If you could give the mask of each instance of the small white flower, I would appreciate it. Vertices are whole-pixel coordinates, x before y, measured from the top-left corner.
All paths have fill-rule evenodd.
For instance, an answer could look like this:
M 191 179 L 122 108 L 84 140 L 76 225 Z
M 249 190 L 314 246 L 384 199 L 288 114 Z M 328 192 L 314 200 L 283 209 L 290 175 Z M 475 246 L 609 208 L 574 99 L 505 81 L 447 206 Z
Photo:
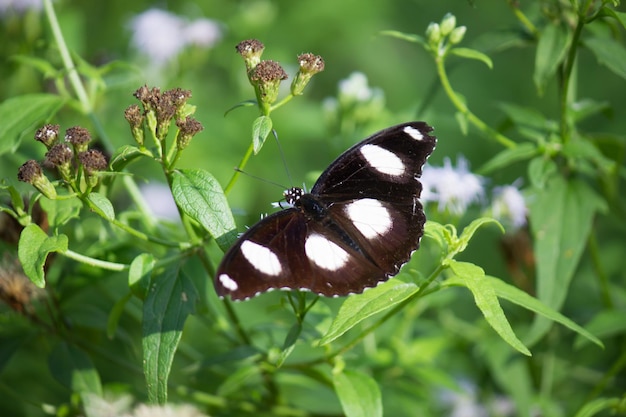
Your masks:
M 339 82 L 339 96 L 350 101 L 367 101 L 372 97 L 373 93 L 372 89 L 368 85 L 368 81 L 366 75 L 360 72 L 353 72 L 348 78 L 344 79 Z
M 526 218 L 528 210 L 523 196 L 515 184 L 511 185 L 494 188 L 494 199 L 492 205 L 492 212 L 494 217 L 505 224 L 510 224 L 515 231 L 526 224 Z
M 8 15 L 12 13 L 22 14 L 29 10 L 40 11 L 43 7 L 43 0 L 0 0 L 0 16 Z
M 454 169 L 448 157 L 444 161 L 444 167 L 439 167 L 425 166 L 423 172 L 421 179 L 423 190 L 421 196 L 421 201 L 426 202 L 433 201 L 438 203 L 438 210 L 443 211 L 447 210 L 456 215 L 462 215 L 471 203 L 482 200 L 484 196 L 484 178 L 478 175 L 469 172 L 467 160 L 462 156 L 457 159 L 457 167 Z
M 155 66 L 161 66 L 172 60 L 186 47 L 190 45 L 195 45 L 208 48 L 214 45 L 221 37 L 221 33 L 218 23 L 208 19 L 198 19 L 191 22 L 172 13 L 158 9 L 150 9 L 132 18 L 130 25 L 132 33 L 131 42 L 135 48 L 148 57 Z

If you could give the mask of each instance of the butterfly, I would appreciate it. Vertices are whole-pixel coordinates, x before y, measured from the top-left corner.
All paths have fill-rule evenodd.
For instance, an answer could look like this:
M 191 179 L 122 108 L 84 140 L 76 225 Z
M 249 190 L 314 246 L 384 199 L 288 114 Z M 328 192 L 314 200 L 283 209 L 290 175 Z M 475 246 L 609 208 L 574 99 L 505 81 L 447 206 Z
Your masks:
M 423 165 L 436 146 L 436 137 L 429 134 L 434 129 L 423 122 L 410 122 L 387 128 L 354 145 L 338 157 L 320 176 L 309 193 L 295 187 L 285 191 L 284 196 L 289 207 L 263 218 L 241 235 L 225 255 L 215 274 L 215 289 L 220 297 L 229 296 L 235 300 L 248 299 L 269 290 L 306 290 L 325 296 L 335 297 L 361 293 L 364 289 L 373 287 L 395 275 L 419 246 L 426 218 L 419 199 L 422 189 L 420 178 Z

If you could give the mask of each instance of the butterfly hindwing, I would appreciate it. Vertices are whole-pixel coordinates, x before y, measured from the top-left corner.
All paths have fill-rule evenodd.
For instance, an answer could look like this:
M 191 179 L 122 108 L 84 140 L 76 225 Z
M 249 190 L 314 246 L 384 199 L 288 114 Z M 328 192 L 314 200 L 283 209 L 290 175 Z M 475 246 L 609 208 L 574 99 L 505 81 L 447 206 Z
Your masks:
M 293 202 L 294 206 L 264 218 L 242 235 L 224 257 L 217 271 L 215 285 L 219 296 L 229 295 L 234 299 L 246 299 L 271 289 L 302 289 L 328 296 L 339 296 L 361 292 L 395 275 L 418 247 L 426 219 L 419 198 L 422 188 L 419 178 L 425 161 L 435 147 L 436 137 L 429 135 L 433 128 L 422 122 L 412 122 L 388 128 L 371 136 L 344 152 L 324 171 L 309 194 L 305 194 L 299 189 L 292 189 L 284 195 Z

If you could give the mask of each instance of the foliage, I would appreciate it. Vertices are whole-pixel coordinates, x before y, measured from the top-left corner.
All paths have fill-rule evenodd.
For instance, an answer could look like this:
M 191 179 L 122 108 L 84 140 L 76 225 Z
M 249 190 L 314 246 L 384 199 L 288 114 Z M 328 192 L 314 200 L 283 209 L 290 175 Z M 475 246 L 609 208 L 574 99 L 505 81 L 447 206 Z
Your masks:
M 624 112 L 607 97 L 626 79 L 626 50 L 622 41 L 626 19 L 615 1 L 542 1 L 527 7 L 510 0 L 510 30 L 501 32 L 499 23 L 466 48 L 474 25 L 459 26 L 453 13 L 416 34 L 384 29 L 377 38 L 385 49 L 365 57 L 372 62 L 386 62 L 382 55 L 398 47 L 398 65 L 384 67 L 384 77 L 411 80 L 413 70 L 406 55 L 425 53 L 434 64 L 435 81 L 418 102 L 408 86 L 387 86 L 411 91 L 404 104 L 386 103 L 384 90 L 368 87 L 366 76 L 357 73 L 341 83 L 339 93 L 321 105 L 317 94 L 327 70 L 320 55 L 300 54 L 288 93 L 281 86 L 288 74 L 277 61 L 261 60 L 261 54 L 281 55 L 280 49 L 308 47 L 292 33 L 266 47 L 254 39 L 236 45 L 245 65 L 217 52 L 210 63 L 199 61 L 197 50 L 185 50 L 168 65 L 151 68 L 163 83 L 194 84 L 198 67 L 219 75 L 197 77 L 212 96 L 200 89 L 138 87 L 143 70 L 120 60 L 97 66 L 94 57 L 68 47 L 70 8 L 46 0 L 42 17 L 50 29 L 43 54 L 24 38 L 22 51 L 12 50 L 15 86 L 2 86 L 0 153 L 2 157 L 0 295 L 0 415 L 138 415 L 149 406 L 182 403 L 179 415 L 332 415 L 363 416 L 400 415 L 451 415 L 466 406 L 477 415 L 560 416 L 626 415 L 624 392 L 626 294 L 623 290 L 624 201 L 619 192 L 623 186 L 626 140 L 617 124 L 605 133 L 598 130 L 611 114 Z M 421 117 L 437 128 L 439 156 L 467 150 L 482 179 L 472 177 L 482 193 L 485 185 L 522 177 L 529 226 L 519 228 L 489 217 L 498 211 L 467 208 L 485 192 L 452 209 L 438 196 L 423 195 L 428 218 L 422 247 L 396 277 L 359 295 L 333 300 L 306 293 L 275 291 L 242 303 L 216 297 L 212 284 L 215 268 L 245 222 L 238 213 L 241 205 L 256 213 L 253 196 L 271 201 L 263 192 L 247 187 L 240 174 L 256 160 L 279 166 L 266 138 L 302 134 L 298 161 L 312 171 L 326 166 L 312 156 L 328 149 L 330 157 L 375 128 Z M 246 11 L 226 9 L 236 36 L 270 34 L 274 3 L 259 2 Z M 500 57 L 513 50 L 535 61 L 498 84 Z M 155 205 L 148 202 L 142 178 L 160 178 L 168 190 Z M 604 90 L 586 89 L 588 74 L 602 74 Z M 176 217 L 160 218 L 154 213 L 172 199 Z M 456 111 L 454 116 L 434 98 L 439 92 Z M 334 139 L 326 144 L 317 135 L 310 146 L 305 130 Z M 484 99 L 497 101 L 497 114 L 480 106 Z M 517 95 L 519 82 L 534 88 L 534 94 Z M 488 71 L 498 75 L 477 84 L 473 79 Z M 177 64 L 189 64 L 189 81 L 177 69 Z M 462 83 L 460 72 L 472 73 L 470 82 Z M 14 22 L 28 22 L 26 15 L 13 15 Z M 305 40 L 310 27 L 297 25 Z M 452 171 L 450 160 L 437 175 Z M 123 108 L 128 125 L 120 129 Z M 477 1 L 473 10 L 481 13 L 484 6 Z M 213 141 L 199 145 L 200 138 L 209 136 Z M 242 93 L 256 98 L 240 102 Z

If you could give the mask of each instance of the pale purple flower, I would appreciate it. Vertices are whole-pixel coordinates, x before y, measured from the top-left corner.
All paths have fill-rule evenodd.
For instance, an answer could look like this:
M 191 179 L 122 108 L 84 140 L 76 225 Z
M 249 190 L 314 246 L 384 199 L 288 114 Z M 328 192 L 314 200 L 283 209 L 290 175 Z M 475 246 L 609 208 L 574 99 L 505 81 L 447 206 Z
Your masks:
M 0 0 L 0 16 L 9 15 L 10 13 L 23 14 L 29 10 L 40 11 L 43 7 L 43 0 Z
M 192 21 L 183 28 L 183 35 L 188 45 L 195 45 L 200 47 L 209 48 L 216 44 L 222 38 L 222 32 L 219 24 L 212 20 L 203 18 Z
M 457 168 L 453 167 L 449 158 L 444 158 L 444 167 L 435 167 L 428 165 L 424 167 L 421 182 L 423 186 L 421 197 L 422 202 L 437 202 L 439 211 L 448 211 L 456 215 L 462 215 L 470 204 L 482 200 L 484 196 L 484 178 L 469 171 L 467 160 L 461 156 L 457 158 Z
M 141 194 L 155 217 L 166 220 L 175 221 L 179 221 L 180 215 L 169 188 L 165 184 L 155 183 L 150 183 L 140 187 Z
M 217 23 L 209 19 L 202 18 L 191 21 L 166 11 L 158 9 L 149 9 L 133 18 L 130 24 L 132 35 L 131 42 L 135 48 L 148 57 L 154 65 L 161 66 L 172 60 L 185 48 L 190 45 L 194 45 L 208 48 L 214 45 L 221 37 L 221 30 Z
M 494 188 L 494 198 L 492 204 L 492 213 L 495 218 L 506 225 L 511 225 L 514 230 L 521 228 L 526 224 L 526 217 L 528 211 L 524 197 L 514 182 L 514 185 L 503 186 Z

